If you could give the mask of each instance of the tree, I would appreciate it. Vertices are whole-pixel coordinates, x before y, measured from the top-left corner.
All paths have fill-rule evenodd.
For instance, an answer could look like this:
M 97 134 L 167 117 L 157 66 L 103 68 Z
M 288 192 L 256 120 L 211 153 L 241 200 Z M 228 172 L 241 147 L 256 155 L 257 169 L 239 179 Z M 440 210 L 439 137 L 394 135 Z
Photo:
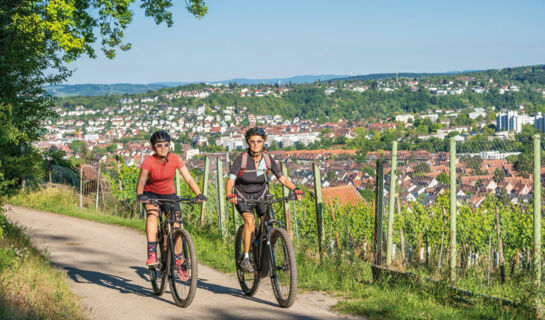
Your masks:
M 493 178 L 494 182 L 499 183 L 504 179 L 507 175 L 504 170 L 502 170 L 498 168 L 497 167 L 493 173 Z
M 85 156 L 87 153 L 86 143 L 80 140 L 73 140 L 70 144 L 69 146 L 72 151 L 81 156 Z
M 531 173 L 533 169 L 533 157 L 532 153 L 524 152 L 518 155 L 513 167 L 520 175 L 524 177 L 528 177 Z
M 42 134 L 41 121 L 56 115 L 52 112 L 53 100 L 45 93 L 44 86 L 48 84 L 56 84 L 67 79 L 71 72 L 65 64 L 76 60 L 83 55 L 97 57 L 93 45 L 97 40 L 96 33 L 101 35 L 101 49 L 108 58 L 114 58 L 116 50 L 130 50 L 130 43 L 123 43 L 124 31 L 133 19 L 133 13 L 130 7 L 136 0 L 101 0 L 97 1 L 75 0 L 1 0 L 0 6 L 0 147 L 3 151 L 0 155 L 0 194 L 6 195 L 17 191 L 24 176 L 35 176 L 40 174 L 41 166 L 38 154 L 31 145 Z M 166 23 L 169 27 L 174 23 L 170 9 L 173 0 L 141 0 L 140 5 L 145 11 L 146 16 L 152 17 L 157 24 Z M 207 8 L 203 0 L 186 0 L 187 10 L 193 15 L 199 18 L 206 14 Z
M 448 185 L 449 183 L 449 177 L 447 173 L 443 172 L 442 172 L 436 177 L 437 181 L 443 184 Z
M 432 172 L 431 171 L 429 164 L 425 162 L 420 162 L 414 167 L 414 171 L 416 174 L 420 174 Z

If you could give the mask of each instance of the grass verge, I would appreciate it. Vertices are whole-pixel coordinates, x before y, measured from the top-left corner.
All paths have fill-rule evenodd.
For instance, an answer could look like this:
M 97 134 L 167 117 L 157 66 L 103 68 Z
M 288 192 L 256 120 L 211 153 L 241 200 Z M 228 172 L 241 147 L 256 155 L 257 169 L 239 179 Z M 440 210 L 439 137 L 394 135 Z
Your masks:
M 79 307 L 77 298 L 69 289 L 64 279 L 64 275 L 50 266 L 48 259 L 32 247 L 28 238 L 21 229 L 8 221 L 0 211 L 0 319 L 85 319 Z
M 311 244 L 300 242 L 297 246 L 297 256 L 299 280 L 299 287 L 303 289 L 324 291 L 343 297 L 335 308 L 341 312 L 366 316 L 370 319 L 528 319 L 536 318 L 534 310 L 521 307 L 510 307 L 486 302 L 481 299 L 461 299 L 455 296 L 444 286 L 408 280 L 393 279 L 386 277 L 380 281 L 371 283 L 371 272 L 370 265 L 353 256 L 334 255 L 320 260 Z M 106 215 L 101 212 L 77 207 L 78 200 L 75 194 L 50 188 L 31 193 L 21 194 L 9 200 L 11 204 L 33 208 L 101 222 L 130 227 L 144 232 L 144 221 L 127 219 Z M 216 228 L 210 226 L 203 228 L 187 225 L 196 245 L 198 258 L 201 263 L 225 272 L 235 272 L 232 238 L 225 241 L 220 238 Z

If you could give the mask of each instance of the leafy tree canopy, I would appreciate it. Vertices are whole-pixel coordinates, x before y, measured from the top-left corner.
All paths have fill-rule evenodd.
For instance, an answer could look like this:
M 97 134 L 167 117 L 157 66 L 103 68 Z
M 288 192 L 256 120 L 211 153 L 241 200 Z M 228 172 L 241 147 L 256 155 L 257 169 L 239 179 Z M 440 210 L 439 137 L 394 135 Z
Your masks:
M 123 42 L 124 32 L 133 19 L 132 5 L 138 3 L 145 11 L 146 16 L 152 17 L 157 24 L 166 23 L 168 27 L 174 23 L 171 11 L 172 0 L 97 0 L 93 1 L 77 0 L 1 0 L 0 5 L 0 84 L 0 147 L 3 151 L 0 155 L 0 194 L 5 195 L 17 190 L 23 177 L 40 175 L 40 162 L 35 159 L 40 157 L 31 145 L 42 134 L 41 121 L 55 115 L 52 111 L 53 101 L 45 92 L 44 86 L 48 84 L 56 84 L 66 79 L 71 73 L 65 64 L 85 55 L 96 57 L 94 45 L 97 41 L 97 32 L 100 37 L 100 48 L 109 59 L 115 57 L 116 50 L 130 50 L 130 43 Z M 186 0 L 187 10 L 198 19 L 207 13 L 207 8 L 203 0 Z

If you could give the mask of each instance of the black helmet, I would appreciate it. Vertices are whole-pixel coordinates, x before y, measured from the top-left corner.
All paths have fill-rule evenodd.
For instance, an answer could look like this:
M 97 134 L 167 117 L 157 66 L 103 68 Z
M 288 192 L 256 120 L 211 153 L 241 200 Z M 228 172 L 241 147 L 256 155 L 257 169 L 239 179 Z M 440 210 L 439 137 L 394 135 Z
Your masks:
M 153 133 L 150 139 L 150 142 L 153 147 L 157 142 L 166 141 L 171 141 L 171 136 L 165 131 L 155 131 L 157 132 Z
M 248 141 L 251 136 L 259 135 L 260 136 L 264 139 L 266 139 L 267 136 L 265 130 L 261 128 L 257 127 L 253 127 L 253 128 L 248 129 L 245 134 L 245 140 Z

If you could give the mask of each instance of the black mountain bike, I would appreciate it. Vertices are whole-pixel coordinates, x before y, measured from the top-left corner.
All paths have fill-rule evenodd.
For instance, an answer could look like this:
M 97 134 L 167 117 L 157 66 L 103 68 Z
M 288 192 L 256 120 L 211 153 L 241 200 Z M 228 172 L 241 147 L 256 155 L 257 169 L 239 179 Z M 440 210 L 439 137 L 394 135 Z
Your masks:
M 173 210 L 175 203 L 197 204 L 196 198 L 177 198 L 175 199 L 151 199 L 145 202 L 160 206 L 160 204 L 166 204 L 168 208 L 167 212 L 162 212 L 159 216 L 159 221 L 157 237 L 158 246 L 157 259 L 159 263 L 157 266 L 149 267 L 150 278 L 154 293 L 159 296 L 163 294 L 167 277 L 168 277 L 172 296 L 176 304 L 181 307 L 186 307 L 190 305 L 194 297 L 196 291 L 198 278 L 197 261 L 195 249 L 193 241 L 188 231 L 183 228 L 183 221 L 181 216 L 175 217 Z M 181 255 L 181 263 L 176 264 L 176 254 Z M 176 228 L 174 224 L 180 224 Z M 165 219 L 162 218 L 165 213 Z
M 241 268 L 240 263 L 244 251 L 243 240 L 242 236 L 244 225 L 240 226 L 237 232 L 235 242 L 235 259 L 237 267 L 237 276 L 243 292 L 249 296 L 253 296 L 257 290 L 259 285 L 260 279 L 270 276 L 274 294 L 278 302 L 281 307 L 288 308 L 294 303 L 297 289 L 297 270 L 294 246 L 287 232 L 283 228 L 281 222 L 274 219 L 274 212 L 272 205 L 276 203 L 295 199 L 295 195 L 291 194 L 290 196 L 282 198 L 274 199 L 272 195 L 268 195 L 262 200 L 244 200 L 248 205 L 266 204 L 268 208 L 267 213 L 260 219 L 259 226 L 256 222 L 256 228 L 254 232 L 249 253 L 254 272 L 246 272 Z

